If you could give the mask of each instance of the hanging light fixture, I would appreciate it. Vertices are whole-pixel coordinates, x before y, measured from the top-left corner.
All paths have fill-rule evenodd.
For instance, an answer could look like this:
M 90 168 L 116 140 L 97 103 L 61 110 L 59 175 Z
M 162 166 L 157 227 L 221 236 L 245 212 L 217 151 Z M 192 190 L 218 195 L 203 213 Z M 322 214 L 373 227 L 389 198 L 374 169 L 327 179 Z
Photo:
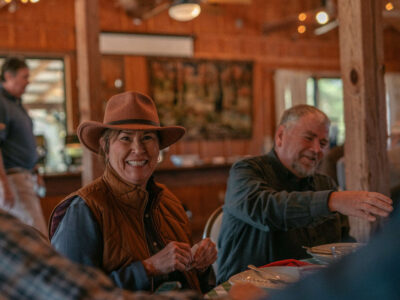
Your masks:
M 171 5 L 168 12 L 170 17 L 175 20 L 180 21 L 189 21 L 195 18 L 199 15 L 201 11 L 201 7 L 200 6 L 199 1 L 193 0 L 175 0 Z

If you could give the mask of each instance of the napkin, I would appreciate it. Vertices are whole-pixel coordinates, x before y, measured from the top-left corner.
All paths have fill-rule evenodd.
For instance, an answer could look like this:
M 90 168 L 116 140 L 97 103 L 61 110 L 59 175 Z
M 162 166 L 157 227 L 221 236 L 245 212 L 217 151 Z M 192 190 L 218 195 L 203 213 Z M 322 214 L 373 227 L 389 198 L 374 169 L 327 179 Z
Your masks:
M 281 260 L 270 263 L 260 267 L 261 268 L 275 266 L 289 266 L 298 267 L 308 265 L 313 265 L 310 263 L 294 259 L 283 259 L 285 260 Z

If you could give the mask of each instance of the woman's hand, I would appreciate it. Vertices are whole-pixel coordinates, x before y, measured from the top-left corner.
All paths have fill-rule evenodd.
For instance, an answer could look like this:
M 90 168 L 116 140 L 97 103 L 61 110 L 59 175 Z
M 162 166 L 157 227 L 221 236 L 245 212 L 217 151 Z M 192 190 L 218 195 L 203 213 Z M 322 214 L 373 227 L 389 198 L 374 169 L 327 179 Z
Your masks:
M 185 243 L 179 242 L 170 242 L 167 246 L 157 253 L 142 262 L 146 271 L 149 276 L 153 276 L 157 275 L 168 274 L 176 270 L 183 271 L 185 270 L 187 265 L 189 265 L 192 259 L 191 250 L 190 245 Z
M 217 258 L 217 254 L 216 245 L 212 242 L 210 238 L 207 238 L 202 240 L 198 243 L 193 246 L 193 260 L 191 266 L 201 271 L 202 271 L 210 265 L 215 262 Z

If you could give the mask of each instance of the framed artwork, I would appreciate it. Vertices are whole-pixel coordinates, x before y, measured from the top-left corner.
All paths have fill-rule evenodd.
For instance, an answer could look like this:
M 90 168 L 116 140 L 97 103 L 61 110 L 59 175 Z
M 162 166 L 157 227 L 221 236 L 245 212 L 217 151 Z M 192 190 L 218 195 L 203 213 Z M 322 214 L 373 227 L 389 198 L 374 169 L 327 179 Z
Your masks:
M 148 67 L 150 79 L 150 92 L 157 105 L 162 125 L 181 125 L 187 129 L 186 139 L 223 139 L 250 138 L 252 131 L 252 82 L 253 66 L 252 62 L 236 61 L 226 61 L 178 58 L 148 58 Z

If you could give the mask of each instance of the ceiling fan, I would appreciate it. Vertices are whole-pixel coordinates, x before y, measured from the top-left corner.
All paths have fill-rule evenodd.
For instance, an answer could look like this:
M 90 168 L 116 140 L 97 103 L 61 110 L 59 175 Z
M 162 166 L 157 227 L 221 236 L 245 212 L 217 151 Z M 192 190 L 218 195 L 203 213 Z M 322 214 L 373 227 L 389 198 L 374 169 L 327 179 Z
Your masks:
M 178 21 L 188 21 L 193 19 L 199 15 L 201 11 L 201 7 L 205 5 L 228 4 L 251 4 L 252 0 L 118 0 L 119 5 L 126 11 L 126 13 L 136 21 L 143 21 L 151 18 L 167 10 L 171 18 L 172 18 Z
M 323 34 L 337 27 L 338 26 L 337 17 L 337 13 L 336 4 L 334 0 L 322 0 L 320 6 L 307 11 L 299 12 L 299 14 L 289 16 L 281 20 L 274 22 L 269 22 L 264 24 L 262 30 L 264 34 L 268 34 L 277 31 L 282 30 L 286 30 L 293 27 L 297 26 L 297 32 L 301 34 L 305 33 L 307 30 L 314 29 L 314 34 L 318 35 Z
M 305 33 L 307 30 L 313 34 L 319 36 L 327 33 L 338 27 L 339 23 L 337 13 L 337 1 L 333 0 L 322 0 L 320 7 L 303 12 L 301 12 L 297 15 L 293 15 L 278 21 L 270 23 L 265 23 L 263 27 L 263 33 L 268 34 L 277 31 L 293 28 L 297 25 L 297 32 L 301 34 Z M 387 27 L 389 26 L 400 32 L 400 0 L 393 0 L 386 2 L 383 14 L 384 25 Z

